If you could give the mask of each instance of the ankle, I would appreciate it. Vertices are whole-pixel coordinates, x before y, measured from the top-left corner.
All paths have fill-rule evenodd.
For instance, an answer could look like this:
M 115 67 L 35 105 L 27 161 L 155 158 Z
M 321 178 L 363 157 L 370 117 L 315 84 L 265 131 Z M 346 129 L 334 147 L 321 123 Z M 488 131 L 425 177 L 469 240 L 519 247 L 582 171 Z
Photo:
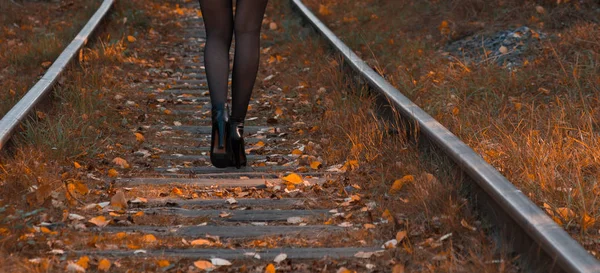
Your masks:
M 239 118 L 231 116 L 230 119 L 230 121 L 238 123 L 242 125 L 244 124 L 244 120 L 246 119 L 242 118 Z

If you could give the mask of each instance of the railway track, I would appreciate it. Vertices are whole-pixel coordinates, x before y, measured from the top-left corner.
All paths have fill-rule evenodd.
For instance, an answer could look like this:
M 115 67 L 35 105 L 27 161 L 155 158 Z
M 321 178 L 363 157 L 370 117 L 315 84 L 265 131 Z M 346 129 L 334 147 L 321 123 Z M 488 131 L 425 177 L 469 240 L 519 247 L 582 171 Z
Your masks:
M 351 260 L 389 255 L 378 240 L 360 240 L 364 234 L 350 223 L 323 224 L 336 217 L 371 217 L 372 204 L 362 204 L 355 195 L 337 200 L 322 190 L 337 184 L 343 177 L 342 172 L 316 169 L 297 174 L 298 166 L 292 164 L 296 158 L 288 153 L 293 149 L 311 149 L 289 141 L 290 127 L 266 125 L 260 118 L 247 123 L 246 130 L 249 147 L 259 149 L 264 145 L 271 148 L 266 152 L 253 154 L 248 158 L 255 165 L 244 169 L 217 169 L 210 166 L 208 156 L 210 133 L 210 108 L 201 54 L 205 37 L 201 17 L 185 15 L 177 18 L 186 30 L 183 44 L 158 49 L 170 58 L 181 60 L 180 65 L 166 76 L 142 84 L 149 100 L 136 102 L 156 105 L 156 110 L 148 114 L 153 123 L 136 129 L 146 137 L 143 147 L 125 147 L 138 156 L 135 164 L 146 165 L 127 176 L 107 181 L 117 192 L 110 202 L 98 203 L 81 211 L 94 226 L 47 224 L 52 230 L 68 230 L 70 238 L 77 242 L 61 256 L 74 261 L 83 256 L 95 257 L 99 267 L 104 258 L 120 261 L 112 269 L 124 271 L 128 266 L 140 270 L 185 271 L 205 268 L 234 272 L 249 270 L 272 272 L 279 270 L 295 272 L 336 271 L 340 267 L 330 268 L 335 264 L 352 264 Z M 493 215 L 485 219 L 495 224 L 501 240 L 507 241 L 529 266 L 528 270 L 540 272 L 600 272 L 600 264 L 534 204 L 467 146 L 381 78 L 337 38 L 298 0 L 291 0 L 300 15 L 315 28 L 374 89 L 387 97 L 394 108 L 418 129 L 421 137 L 428 139 L 461 168 L 471 181 L 473 198 L 485 215 Z M 56 80 L 72 56 L 79 50 L 113 2 L 106 1 L 76 44 L 68 47 L 59 59 L 46 75 L 16 107 L 0 121 L 0 144 L 4 145 L 19 123 Z M 115 240 L 127 236 L 136 238 L 124 249 L 116 246 Z M 260 105 L 253 102 L 248 116 L 260 116 Z M 106 216 L 91 218 L 89 209 Z M 387 268 L 368 268 L 364 270 L 388 272 Z M 315 189 L 310 192 L 298 191 L 299 187 Z M 185 6 L 193 9 L 198 3 L 188 2 Z M 157 237 L 165 241 L 156 246 Z M 126 204 L 121 194 L 130 197 Z

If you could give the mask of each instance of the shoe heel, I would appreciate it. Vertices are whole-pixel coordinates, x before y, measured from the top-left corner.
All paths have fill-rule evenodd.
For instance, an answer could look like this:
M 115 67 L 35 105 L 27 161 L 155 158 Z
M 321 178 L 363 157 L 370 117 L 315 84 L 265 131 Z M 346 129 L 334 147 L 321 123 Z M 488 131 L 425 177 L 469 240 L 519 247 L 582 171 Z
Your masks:
M 247 163 L 244 144 L 243 131 L 244 126 L 243 122 L 235 121 L 231 121 L 229 126 L 230 138 L 229 144 L 231 148 L 232 154 L 232 165 L 239 169 L 243 166 L 247 166 Z
M 226 141 L 228 133 L 227 118 L 226 109 L 224 104 L 219 104 L 217 105 L 213 105 L 212 112 L 212 127 L 210 153 L 210 158 L 212 165 L 218 168 L 224 168 L 230 166 L 230 154 L 227 152 L 228 148 L 226 144 Z M 225 152 L 215 153 L 215 145 L 217 146 L 216 148 L 220 150 L 225 150 Z

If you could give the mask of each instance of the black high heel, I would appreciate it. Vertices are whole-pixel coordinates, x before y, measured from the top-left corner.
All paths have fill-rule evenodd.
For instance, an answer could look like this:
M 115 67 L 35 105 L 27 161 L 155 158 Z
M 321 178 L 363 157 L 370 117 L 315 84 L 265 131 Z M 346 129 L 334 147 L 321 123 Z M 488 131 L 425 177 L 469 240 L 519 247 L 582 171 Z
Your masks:
M 230 164 L 230 154 L 228 145 L 226 145 L 226 141 L 228 133 L 228 113 L 224 103 L 220 104 L 216 104 L 212 105 L 211 115 L 212 119 L 212 131 L 211 135 L 210 158 L 212 165 L 218 168 L 227 168 Z
M 230 120 L 229 127 L 229 139 L 228 143 L 230 146 L 232 154 L 232 158 L 231 161 L 232 165 L 239 169 L 243 166 L 247 166 L 247 161 L 245 151 L 245 145 L 243 135 L 244 125 L 243 121 L 234 120 Z

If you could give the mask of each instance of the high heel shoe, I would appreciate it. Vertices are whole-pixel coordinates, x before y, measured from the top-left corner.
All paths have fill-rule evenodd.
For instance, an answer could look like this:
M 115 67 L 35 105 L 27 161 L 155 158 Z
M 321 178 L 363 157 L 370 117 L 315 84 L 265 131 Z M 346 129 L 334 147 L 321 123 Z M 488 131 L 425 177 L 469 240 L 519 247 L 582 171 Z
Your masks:
M 245 151 L 245 145 L 243 136 L 244 126 L 243 121 L 235 120 L 231 119 L 229 125 L 229 139 L 228 143 L 230 146 L 232 154 L 232 158 L 231 161 L 232 165 L 239 169 L 243 166 L 247 166 L 247 161 Z
M 226 141 L 228 133 L 228 117 L 227 110 L 224 103 L 220 104 L 214 104 L 211 111 L 212 123 L 211 143 L 210 150 L 210 158 L 212 165 L 218 168 L 227 168 L 230 164 L 230 154 L 228 145 L 226 145 Z

